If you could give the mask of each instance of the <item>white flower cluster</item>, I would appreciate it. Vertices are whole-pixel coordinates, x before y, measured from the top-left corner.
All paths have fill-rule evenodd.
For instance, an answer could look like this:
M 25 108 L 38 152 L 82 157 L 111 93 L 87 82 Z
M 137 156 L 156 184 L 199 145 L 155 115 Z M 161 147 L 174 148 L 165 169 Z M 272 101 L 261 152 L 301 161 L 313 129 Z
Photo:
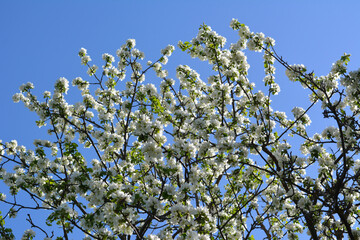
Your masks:
M 91 59 L 89 55 L 87 55 L 87 50 L 83 48 L 81 48 L 78 54 L 79 55 L 81 59 L 81 63 L 85 65 L 89 64 L 88 63 L 89 61 L 90 63 Z
M 310 125 L 311 121 L 308 115 L 306 114 L 304 109 L 300 107 L 296 107 L 292 109 L 292 112 L 296 120 L 294 121 L 299 121 L 306 126 L 306 125 Z
M 161 54 L 166 56 L 169 57 L 170 57 L 172 53 L 175 49 L 175 47 L 171 45 L 168 45 L 166 48 L 161 50 Z
M 145 239 L 240 239 L 259 234 L 266 234 L 268 238 L 279 239 L 286 237 L 296 239 L 306 227 L 313 238 L 332 239 L 333 234 L 346 234 L 353 239 L 358 236 L 360 195 L 359 188 L 360 161 L 355 159 L 359 152 L 360 124 L 358 119 L 360 76 L 359 70 L 346 75 L 347 54 L 335 63 L 328 75 L 320 77 L 307 73 L 304 65 L 291 65 L 279 60 L 286 69 L 286 74 L 291 81 L 298 81 L 312 93 L 309 108 L 293 107 L 294 120 L 288 119 L 285 112 L 273 111 L 270 99 L 281 91 L 275 80 L 275 41 L 261 33 L 254 33 L 246 26 L 233 19 L 229 25 L 240 35 L 240 40 L 226 48 L 226 39 L 206 25 L 202 25 L 197 36 L 188 42 L 179 42 L 179 48 L 202 61 L 209 61 L 212 69 L 204 82 L 197 71 L 187 65 L 179 65 L 176 69 L 176 80 L 170 78 L 165 66 L 175 47 L 170 45 L 161 50 L 161 56 L 155 61 L 149 61 L 143 69 L 144 53 L 137 49 L 135 39 L 130 39 L 116 51 L 117 63 L 113 55 L 106 53 L 101 56 L 105 64 L 100 68 L 88 64 L 91 60 L 83 47 L 79 52 L 82 64 L 87 66 L 90 80 L 77 77 L 71 83 L 81 91 L 81 102 L 71 104 L 66 101 L 65 94 L 70 93 L 68 80 L 60 77 L 55 83 L 53 94 L 46 90 L 42 101 L 32 94 L 33 84 L 25 83 L 13 97 L 14 102 L 21 101 L 39 116 L 38 126 L 47 126 L 50 140 L 34 139 L 34 150 L 26 149 L 14 140 L 0 143 L 0 178 L 9 188 L 12 198 L 0 193 L 0 201 L 10 206 L 8 217 L 15 217 L 18 212 L 27 209 L 16 193 L 23 191 L 35 205 L 52 212 L 46 220 L 47 224 L 58 224 L 69 236 L 76 228 L 87 234 L 84 239 L 113 239 L 117 237 Z M 263 54 L 265 88 L 257 89 L 248 77 L 249 66 L 245 48 Z M 323 116 L 334 120 L 335 125 L 327 127 L 310 137 L 306 128 L 311 122 L 308 114 L 317 100 L 322 101 Z M 149 82 L 145 77 L 152 69 L 162 83 Z M 22 239 L 33 239 L 36 233 L 27 229 Z M 289 144 L 302 139 L 299 153 Z M 295 141 L 288 140 L 287 136 L 295 136 Z M 318 170 L 314 175 L 314 165 Z
M 360 82 L 360 69 L 358 70 L 349 72 L 349 74 L 341 79 L 341 82 L 344 87 L 345 85 L 346 95 L 344 102 L 350 107 L 352 111 L 357 113 L 358 114 L 359 114 L 360 104 L 359 96 Z
M 31 229 L 29 229 L 25 231 L 21 239 L 22 240 L 26 240 L 33 239 L 35 236 L 35 232 Z
M 290 79 L 288 80 L 294 81 L 298 80 L 299 76 L 300 77 L 307 71 L 305 66 L 302 64 L 298 64 L 296 65 L 290 65 L 289 68 L 287 68 L 285 72 L 287 77 Z

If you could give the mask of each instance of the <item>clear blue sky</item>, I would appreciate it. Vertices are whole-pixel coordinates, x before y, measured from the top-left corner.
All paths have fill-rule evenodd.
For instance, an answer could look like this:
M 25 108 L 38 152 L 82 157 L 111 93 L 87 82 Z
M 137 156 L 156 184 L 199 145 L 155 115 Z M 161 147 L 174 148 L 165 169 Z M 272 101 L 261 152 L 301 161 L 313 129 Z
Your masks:
M 54 81 L 62 76 L 70 80 L 78 76 L 84 76 L 86 69 L 81 65 L 77 52 L 82 47 L 86 48 L 94 61 L 101 66 L 101 54 L 106 52 L 113 54 L 129 38 L 135 38 L 139 47 L 151 61 L 160 55 L 160 50 L 168 44 L 176 45 L 179 40 L 189 40 L 196 35 L 199 25 L 205 23 L 232 42 L 236 41 L 238 35 L 228 27 L 232 17 L 247 25 L 255 32 L 261 32 L 276 39 L 276 49 L 290 64 L 302 63 L 319 75 L 327 74 L 331 66 L 344 52 L 352 54 L 349 68 L 354 70 L 360 68 L 360 34 L 358 30 L 360 23 L 359 11 L 360 1 L 334 1 L 330 0 L 318 1 L 308 0 L 296 1 L 282 0 L 272 1 L 248 0 L 228 1 L 196 0 L 168 1 L 146 0 L 126 1 L 116 0 L 36 1 L 0 0 L 0 104 L 1 108 L 0 129 L 0 139 L 6 141 L 17 139 L 19 143 L 31 147 L 34 138 L 44 136 L 44 130 L 37 128 L 34 123 L 36 119 L 34 114 L 25 109 L 22 104 L 13 104 L 11 98 L 21 84 L 29 81 L 33 82 L 39 95 L 46 90 L 52 90 Z M 282 90 L 277 102 L 281 108 L 286 109 L 288 105 L 302 104 L 307 95 L 300 86 L 289 82 L 284 76 L 284 69 L 277 68 L 277 79 Z M 260 85 L 263 77 L 261 54 L 249 60 L 251 79 Z M 168 68 L 171 74 L 177 64 L 188 64 L 196 69 L 196 62 L 190 60 L 178 48 L 175 53 L 169 60 Z M 0 211 L 4 206 L 0 205 Z

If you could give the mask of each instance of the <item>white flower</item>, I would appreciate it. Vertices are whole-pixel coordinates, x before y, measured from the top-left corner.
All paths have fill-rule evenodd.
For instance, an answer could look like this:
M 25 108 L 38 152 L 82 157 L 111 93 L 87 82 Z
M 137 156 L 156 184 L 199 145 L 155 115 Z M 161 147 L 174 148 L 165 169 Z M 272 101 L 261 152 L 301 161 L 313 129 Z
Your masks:
M 300 64 L 301 65 L 290 65 L 289 68 L 287 68 L 285 72 L 287 77 L 289 78 L 289 80 L 293 81 L 297 80 L 298 77 L 302 76 L 302 74 L 306 72 L 306 67 L 304 65 Z
M 135 47 L 136 43 L 135 39 L 128 39 L 126 42 L 127 47 L 131 49 L 131 48 Z
M 96 72 L 98 68 L 96 65 L 94 65 L 88 69 L 87 74 L 90 76 L 94 75 Z
M 80 57 L 84 57 L 87 53 L 87 50 L 85 48 L 81 48 L 79 51 L 79 55 Z
M 230 27 L 235 30 L 239 28 L 238 27 L 240 26 L 240 24 L 237 19 L 235 19 L 233 18 L 230 23 Z
M 152 240 L 162 240 L 160 238 L 155 235 L 151 234 L 150 234 L 147 239 Z
M 0 193 L 0 201 L 4 201 L 6 198 L 6 194 L 2 193 Z
M 161 64 L 158 62 L 157 62 L 153 64 L 153 69 L 154 67 L 155 71 L 160 71 L 161 69 Z
M 275 40 L 274 39 L 270 37 L 266 37 L 264 41 L 264 43 L 268 45 L 273 46 L 275 45 Z
M 247 39 L 248 38 L 252 35 L 251 34 L 250 30 L 248 26 L 243 26 L 239 29 L 239 33 L 238 31 L 240 37 Z
M 115 58 L 111 55 L 107 53 L 105 53 L 102 55 L 102 59 L 107 62 L 111 63 L 115 61 Z
M 17 94 L 14 94 L 12 98 L 13 102 L 17 103 L 22 99 L 23 95 L 20 93 L 15 93 Z
M 32 239 L 34 236 L 35 238 L 35 232 L 31 229 L 29 229 L 25 231 L 21 239 L 23 240 Z
M 69 81 L 66 79 L 62 77 L 58 79 L 55 84 L 55 91 L 60 93 L 64 93 L 66 94 L 68 92 L 69 88 Z
M 44 98 L 50 98 L 51 96 L 51 92 L 47 91 L 46 90 L 43 94 Z
M 21 92 L 28 91 L 29 89 L 33 89 L 34 87 L 33 83 L 29 82 L 25 84 L 22 84 L 19 88 Z
M 168 45 L 166 48 L 161 50 L 161 54 L 167 56 L 171 56 L 171 55 L 175 48 L 173 45 Z

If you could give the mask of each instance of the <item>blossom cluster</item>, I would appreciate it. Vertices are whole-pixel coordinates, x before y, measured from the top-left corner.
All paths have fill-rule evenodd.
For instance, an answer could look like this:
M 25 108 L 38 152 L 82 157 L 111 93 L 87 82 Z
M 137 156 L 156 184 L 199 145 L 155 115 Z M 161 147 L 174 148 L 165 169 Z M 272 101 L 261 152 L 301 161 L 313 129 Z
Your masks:
M 233 18 L 230 27 L 238 32 L 239 40 L 226 48 L 226 39 L 205 24 L 201 26 L 196 37 L 189 41 L 179 41 L 178 47 L 193 57 L 212 65 L 207 78 L 188 65 L 179 65 L 176 69 L 176 80 L 169 77 L 170 73 L 165 67 L 175 47 L 170 45 L 161 50 L 159 59 L 142 64 L 146 54 L 136 48 L 136 41 L 130 38 L 113 55 L 106 53 L 102 55 L 104 66 L 90 65 L 91 58 L 84 47 L 79 52 L 81 63 L 86 66 L 89 80 L 77 77 L 72 80 L 72 85 L 80 90 L 81 100 L 73 105 L 65 100 L 70 87 L 68 79 L 61 77 L 55 82 L 53 92 L 45 91 L 41 101 L 32 92 L 34 85 L 30 83 L 24 84 L 13 98 L 14 102 L 23 102 L 26 107 L 38 115 L 37 125 L 48 129 L 49 139 L 34 139 L 34 148 L 26 148 L 15 140 L 0 143 L 0 178 L 9 188 L 10 198 L 1 192 L 0 201 L 10 206 L 6 217 L 16 217 L 17 212 L 35 209 L 51 212 L 45 219 L 47 225 L 59 225 L 66 236 L 76 231 L 84 233 L 84 239 L 216 239 L 250 239 L 256 236 L 265 236 L 270 239 L 296 239 L 303 234 L 308 234 L 314 239 L 326 239 L 346 235 L 352 240 L 359 236 L 359 192 L 360 160 L 356 159 L 360 146 L 359 100 L 357 99 L 360 75 L 358 71 L 347 73 L 346 66 L 350 55 L 345 55 L 333 65 L 328 75 L 317 77 L 302 65 L 288 65 L 274 51 L 275 41 L 261 33 L 254 33 L 245 25 Z M 311 93 L 308 108 L 292 107 L 293 119 L 288 118 L 285 112 L 273 111 L 270 100 L 279 93 L 280 87 L 275 81 L 275 61 L 282 65 L 289 80 L 298 82 Z M 260 91 L 248 78 L 249 66 L 246 51 L 261 52 L 264 69 L 263 86 Z M 328 126 L 311 137 L 307 129 L 311 123 L 310 112 L 320 100 L 324 117 L 333 120 L 334 126 Z M 49 231 L 38 226 L 29 218 L 30 225 L 47 239 L 54 237 Z M 157 84 L 146 79 L 148 71 L 154 71 L 161 83 Z M 33 239 L 36 233 L 31 229 L 24 232 L 23 239 Z M 303 142 L 295 149 L 291 146 L 292 137 Z M 18 192 L 26 193 L 30 200 L 23 202 Z

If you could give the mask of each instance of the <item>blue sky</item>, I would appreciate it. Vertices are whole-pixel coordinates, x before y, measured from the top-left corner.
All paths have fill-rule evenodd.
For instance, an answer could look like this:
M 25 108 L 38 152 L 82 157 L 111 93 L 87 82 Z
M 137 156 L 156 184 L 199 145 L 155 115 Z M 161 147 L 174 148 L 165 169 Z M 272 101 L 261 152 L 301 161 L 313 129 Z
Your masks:
M 86 68 L 80 64 L 80 60 L 77 54 L 81 47 L 86 48 L 94 61 L 101 65 L 101 54 L 106 52 L 113 54 L 129 38 L 135 38 L 139 49 L 144 51 L 147 60 L 155 60 L 160 54 L 160 50 L 169 44 L 176 45 L 179 40 L 189 40 L 196 35 L 199 25 L 205 23 L 227 38 L 229 43 L 237 41 L 237 33 L 229 28 L 230 19 L 235 18 L 249 26 L 252 31 L 261 32 L 275 39 L 277 52 L 291 64 L 302 63 L 319 75 L 326 75 L 332 65 L 344 52 L 352 54 L 349 68 L 355 70 L 360 67 L 359 16 L 360 2 L 355 0 L 351 1 L 313 1 L 309 0 L 297 1 L 282 0 L 272 1 L 259 0 L 221 1 L 204 0 L 194 1 L 187 0 L 181 1 L 170 0 L 166 1 L 152 0 L 122 1 L 118 0 L 36 1 L 0 0 L 0 104 L 1 108 L 0 129 L 0 139 L 6 142 L 16 138 L 19 143 L 31 147 L 34 138 L 41 138 L 46 131 L 35 126 L 36 115 L 30 112 L 20 104 L 13 104 L 11 98 L 21 84 L 29 81 L 34 83 L 38 96 L 45 90 L 52 90 L 54 82 L 61 76 L 71 80 L 78 76 L 85 76 Z M 287 110 L 296 105 L 303 105 L 307 94 L 301 87 L 286 80 L 283 68 L 278 68 L 276 77 L 282 91 L 274 102 L 282 110 Z M 198 67 L 206 72 L 206 65 L 193 61 L 178 49 L 169 60 L 168 68 L 170 75 L 178 64 L 187 64 L 195 69 Z M 263 74 L 261 54 L 249 56 L 251 80 L 261 85 Z M 321 126 L 321 119 L 313 119 L 315 126 Z M 0 204 L 0 211 L 4 208 Z
M 249 26 L 252 31 L 261 32 L 276 39 L 276 50 L 290 63 L 302 63 L 319 75 L 326 74 L 332 63 L 345 52 L 352 53 L 350 69 L 357 69 L 360 65 L 359 22 L 358 10 L 360 6 L 358 1 L 314 1 L 259 1 L 211 1 L 207 0 L 191 1 L 118 1 L 112 0 L 96 1 L 92 0 L 62 1 L 10 1 L 0 0 L 0 24 L 1 28 L 0 61 L 1 76 L 0 101 L 3 115 L 0 119 L 0 140 L 20 139 L 25 144 L 31 143 L 33 136 L 40 132 L 34 125 L 35 115 L 23 108 L 22 104 L 13 104 L 11 98 L 21 84 L 29 81 L 34 83 L 37 93 L 52 89 L 54 81 L 60 77 L 64 77 L 70 80 L 78 76 L 83 76 L 86 70 L 81 64 L 77 52 L 82 47 L 86 48 L 94 61 L 102 65 L 101 54 L 106 52 L 113 54 L 129 38 L 135 38 L 139 47 L 150 60 L 158 57 L 162 48 L 169 44 L 175 44 L 180 40 L 189 40 L 194 37 L 200 24 L 205 23 L 232 42 L 236 41 L 238 35 L 229 28 L 230 19 L 235 18 Z M 284 77 L 284 70 L 278 67 L 277 76 L 282 92 L 278 99 L 290 97 L 295 100 L 304 98 L 302 88 L 293 89 L 298 85 L 288 82 Z M 189 58 L 178 49 L 168 63 L 169 71 L 178 64 L 198 64 L 189 62 Z M 256 75 L 252 80 L 260 83 L 263 71 L 261 67 L 261 55 L 257 55 L 254 61 L 248 61 L 252 67 L 250 73 Z

